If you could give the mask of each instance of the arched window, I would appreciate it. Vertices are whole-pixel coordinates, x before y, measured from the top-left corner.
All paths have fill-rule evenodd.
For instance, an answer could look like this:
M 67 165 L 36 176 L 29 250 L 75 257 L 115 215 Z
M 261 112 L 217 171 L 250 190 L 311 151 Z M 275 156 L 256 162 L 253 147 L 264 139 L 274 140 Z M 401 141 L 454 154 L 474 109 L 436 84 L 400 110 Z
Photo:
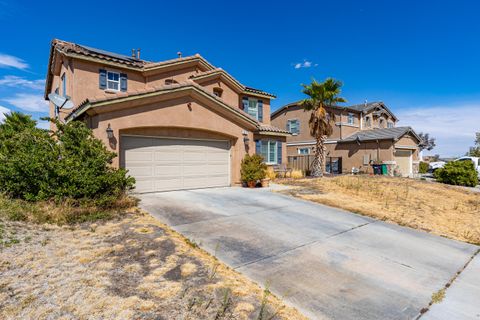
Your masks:
M 223 91 L 223 89 L 218 87 L 214 87 L 216 88 L 213 88 L 213 92 L 215 96 L 220 97 L 222 97 Z

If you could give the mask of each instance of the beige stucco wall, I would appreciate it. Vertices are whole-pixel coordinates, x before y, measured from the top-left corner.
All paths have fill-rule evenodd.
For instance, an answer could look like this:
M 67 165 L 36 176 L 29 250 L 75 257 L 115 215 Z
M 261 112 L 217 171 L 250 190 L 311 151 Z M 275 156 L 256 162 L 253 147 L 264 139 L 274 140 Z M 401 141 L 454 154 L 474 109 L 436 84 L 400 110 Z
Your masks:
M 92 61 L 74 58 L 68 58 L 62 55 L 56 55 L 60 61 L 61 67 L 59 72 L 53 76 L 51 92 L 54 92 L 57 87 L 59 87 L 61 74 L 67 74 L 67 93 L 76 107 L 78 105 L 88 98 L 103 97 L 113 95 L 118 92 L 111 92 L 99 88 L 99 70 L 102 69 L 122 73 L 126 73 L 128 78 L 127 92 L 132 93 L 149 87 L 165 85 L 165 79 L 173 79 L 181 83 L 200 72 L 199 68 L 194 66 L 181 67 L 164 72 L 160 72 L 152 75 L 144 76 L 141 72 L 134 70 L 112 67 L 106 64 L 99 63 Z M 242 107 L 242 96 L 250 96 L 263 101 L 263 123 L 270 124 L 270 99 L 236 92 L 233 88 L 222 81 L 216 79 L 198 83 L 207 89 L 206 90 L 213 93 L 213 87 L 220 86 L 224 91 L 222 98 L 229 105 L 240 108 Z M 62 120 L 70 113 L 70 110 L 62 110 L 59 115 Z M 52 103 L 50 103 L 50 116 L 54 116 L 54 108 Z
M 181 67 L 178 69 L 171 70 L 166 72 L 162 72 L 154 75 L 147 76 L 145 80 L 147 86 L 156 86 L 165 85 L 165 80 L 172 79 L 180 83 L 184 82 L 189 79 L 192 75 L 196 75 L 198 73 L 198 69 L 193 66 L 188 67 Z
M 233 120 L 227 119 L 211 108 L 190 96 L 137 106 L 127 108 L 91 116 L 86 121 L 93 130 L 95 136 L 101 139 L 111 150 L 120 155 L 113 161 L 113 165 L 117 167 L 122 165 L 121 152 L 122 134 L 145 134 L 149 135 L 188 138 L 197 138 L 229 140 L 231 144 L 231 182 L 240 183 L 240 163 L 246 153 L 255 154 L 254 138 L 251 128 L 247 128 Z M 106 132 L 109 123 L 114 132 L 114 139 L 108 140 Z M 244 144 L 242 131 L 247 129 L 249 138 L 248 149 Z M 284 137 L 271 137 L 273 139 L 286 141 Z M 283 158 L 286 159 L 286 150 Z
M 400 149 L 403 147 L 412 147 L 412 152 L 413 150 L 412 156 L 412 160 L 414 161 L 418 161 L 419 159 L 418 141 L 413 137 L 411 135 L 407 134 L 400 139 L 395 143 L 395 147 L 399 148 Z

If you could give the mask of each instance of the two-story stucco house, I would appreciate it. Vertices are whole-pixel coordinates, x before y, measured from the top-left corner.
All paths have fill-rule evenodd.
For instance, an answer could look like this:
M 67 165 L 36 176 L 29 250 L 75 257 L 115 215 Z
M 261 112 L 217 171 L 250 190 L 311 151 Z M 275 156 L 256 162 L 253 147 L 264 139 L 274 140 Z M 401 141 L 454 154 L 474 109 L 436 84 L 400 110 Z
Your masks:
M 326 141 L 327 155 L 327 170 L 332 173 L 351 172 L 353 168 L 366 172 L 371 172 L 371 163 L 384 163 L 388 165 L 392 174 L 395 169 L 401 175 L 408 176 L 416 172 L 418 167 L 418 146 L 420 139 L 411 127 L 397 127 L 397 118 L 382 101 L 349 106 L 334 106 L 329 110 L 335 117 L 335 123 L 333 133 Z M 273 125 L 288 130 L 292 135 L 287 138 L 287 154 L 293 162 L 297 156 L 313 154 L 316 140 L 309 134 L 309 124 L 310 112 L 305 112 L 298 101 L 284 106 L 272 113 L 271 119 Z
M 45 100 L 52 91 L 72 100 L 74 109 L 61 109 L 57 115 L 55 106 L 50 102 L 50 115 L 64 121 L 82 120 L 92 129 L 95 136 L 103 141 L 109 149 L 119 154 L 111 165 L 128 169 L 130 175 L 136 178 L 136 191 L 143 192 L 223 186 L 240 183 L 240 163 L 246 153 L 261 153 L 269 164 L 279 164 L 286 161 L 286 137 L 290 134 L 285 130 L 275 128 L 270 123 L 270 100 L 276 97 L 272 94 L 245 86 L 223 70 L 215 67 L 198 54 L 159 62 L 151 62 L 140 59 L 139 53 L 132 52 L 132 56 L 121 55 L 60 40 L 53 40 L 51 45 L 45 93 Z

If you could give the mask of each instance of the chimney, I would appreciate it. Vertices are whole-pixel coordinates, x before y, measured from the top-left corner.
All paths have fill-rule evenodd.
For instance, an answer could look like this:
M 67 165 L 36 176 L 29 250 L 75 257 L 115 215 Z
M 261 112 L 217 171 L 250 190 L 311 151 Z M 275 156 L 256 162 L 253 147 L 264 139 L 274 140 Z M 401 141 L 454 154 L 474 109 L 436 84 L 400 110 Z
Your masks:
M 136 56 L 136 54 L 135 49 L 132 49 L 132 53 L 131 54 L 132 58 L 135 58 Z
M 182 52 L 179 51 L 177 52 L 178 58 L 182 58 Z
M 367 103 L 367 99 L 365 99 L 364 105 L 366 108 L 368 101 Z
M 141 49 L 139 47 L 137 50 L 137 59 L 140 59 L 140 53 Z

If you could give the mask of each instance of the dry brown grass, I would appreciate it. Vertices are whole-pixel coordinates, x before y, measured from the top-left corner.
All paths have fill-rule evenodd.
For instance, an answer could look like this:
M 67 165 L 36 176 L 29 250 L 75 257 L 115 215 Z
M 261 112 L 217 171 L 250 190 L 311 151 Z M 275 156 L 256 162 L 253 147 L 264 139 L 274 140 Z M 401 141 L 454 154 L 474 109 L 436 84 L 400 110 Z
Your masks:
M 138 211 L 117 216 L 110 220 L 84 223 L 80 225 L 41 225 L 24 222 L 13 222 L 0 218 L 1 236 L 7 240 L 15 236 L 16 242 L 0 246 L 0 319 L 219 319 L 256 319 L 263 305 L 263 292 L 260 287 L 218 261 L 212 256 L 188 243 L 186 239 L 149 215 Z M 306 319 L 294 309 L 286 307 L 277 297 L 269 296 L 268 311 L 271 316 L 280 309 L 282 311 L 272 319 Z M 214 276 L 210 276 L 213 265 L 216 269 Z
M 422 230 L 450 238 L 480 245 L 480 193 L 469 191 L 465 189 L 432 182 L 401 178 L 370 176 L 339 176 L 331 178 L 293 180 L 284 180 L 279 182 L 299 187 L 290 190 L 284 191 L 298 197 L 383 220 L 394 222 L 398 224 Z M 304 192 L 298 192 L 301 187 Z

